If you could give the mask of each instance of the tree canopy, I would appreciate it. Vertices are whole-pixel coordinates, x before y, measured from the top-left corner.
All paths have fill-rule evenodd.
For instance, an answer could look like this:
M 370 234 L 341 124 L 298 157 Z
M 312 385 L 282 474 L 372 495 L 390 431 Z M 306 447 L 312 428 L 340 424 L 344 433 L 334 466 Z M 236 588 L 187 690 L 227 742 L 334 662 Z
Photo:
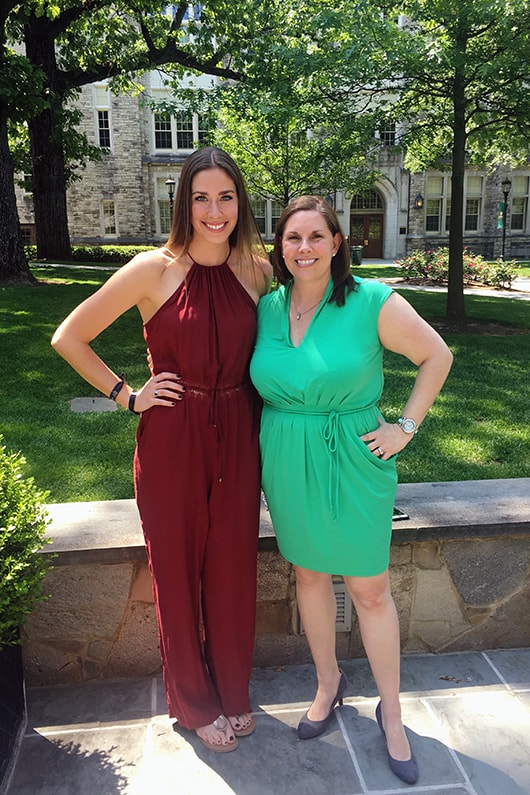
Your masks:
M 471 164 L 491 169 L 500 164 L 516 165 L 529 160 L 530 146 L 530 6 L 526 0 L 408 0 L 393 5 L 393 11 L 407 21 L 398 28 L 392 49 L 395 72 L 390 81 L 392 104 L 388 112 L 405 123 L 402 142 L 405 152 L 405 166 L 414 171 L 436 168 L 451 172 L 451 202 L 447 318 L 459 326 L 465 322 L 463 291 L 463 258 L 464 177 L 466 165 Z
M 69 102 L 83 85 L 110 78 L 114 91 L 137 90 L 140 76 L 158 66 L 173 78 L 175 91 L 185 73 L 204 73 L 219 77 L 222 90 L 216 100 L 221 124 L 218 140 L 238 158 L 252 189 L 284 204 L 295 194 L 312 190 L 361 189 L 374 178 L 373 131 L 388 119 L 401 122 L 406 166 L 412 170 L 447 169 L 452 175 L 448 317 L 458 323 L 464 322 L 462 265 L 464 172 L 467 163 L 488 167 L 528 156 L 530 113 L 530 8 L 527 0 L 410 0 L 382 5 L 368 0 L 244 0 L 213 0 L 194 5 L 184 1 L 169 5 L 158 0 L 5 0 L 0 11 L 0 178 L 9 195 L 0 201 L 0 228 L 4 229 L 0 251 L 0 279 L 21 268 L 14 191 L 9 185 L 14 166 L 7 146 L 7 123 L 27 122 L 31 141 L 35 214 L 41 256 L 58 256 L 69 252 L 65 198 L 70 154 L 79 162 L 90 153 L 74 137 L 75 120 L 68 116 Z M 15 48 L 15 42 L 24 43 L 25 55 Z

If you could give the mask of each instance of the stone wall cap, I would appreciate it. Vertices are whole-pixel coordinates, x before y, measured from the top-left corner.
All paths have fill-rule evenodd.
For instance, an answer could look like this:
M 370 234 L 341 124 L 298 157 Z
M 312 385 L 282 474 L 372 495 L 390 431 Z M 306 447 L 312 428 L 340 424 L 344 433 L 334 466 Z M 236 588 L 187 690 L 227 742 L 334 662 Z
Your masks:
M 485 534 L 530 533 L 530 478 L 476 480 L 402 484 L 398 486 L 396 505 L 407 513 L 411 518 L 394 523 L 393 541 L 402 541 L 440 537 L 445 534 L 453 537 Z M 136 503 L 133 499 L 52 504 L 46 506 L 51 522 L 47 532 L 53 543 L 46 547 L 45 552 L 57 553 L 65 559 L 56 561 L 66 563 L 88 553 L 105 560 L 131 559 L 145 556 L 144 541 Z M 267 508 L 262 503 L 260 521 L 260 548 L 268 549 L 276 546 L 273 526 Z
M 77 553 L 99 550 L 105 558 L 104 551 L 123 550 L 120 559 L 143 557 L 144 541 L 138 510 L 134 499 L 47 504 L 46 509 L 51 520 L 47 533 L 53 543 L 47 546 L 44 551 L 54 554 Z M 260 537 L 274 539 L 274 532 L 267 508 L 262 504 L 260 522 Z M 70 562 L 79 556 L 70 554 Z

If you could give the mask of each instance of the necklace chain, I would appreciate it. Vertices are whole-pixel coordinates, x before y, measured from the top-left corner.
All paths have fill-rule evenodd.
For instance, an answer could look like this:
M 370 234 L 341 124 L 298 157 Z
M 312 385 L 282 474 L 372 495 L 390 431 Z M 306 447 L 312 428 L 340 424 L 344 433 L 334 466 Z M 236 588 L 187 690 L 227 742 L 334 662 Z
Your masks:
M 300 311 L 297 306 L 291 293 L 291 300 L 293 305 L 296 312 L 295 317 L 296 321 L 299 321 L 302 317 L 302 316 L 306 314 L 319 305 L 322 300 L 324 293 L 321 297 L 317 302 L 304 311 Z

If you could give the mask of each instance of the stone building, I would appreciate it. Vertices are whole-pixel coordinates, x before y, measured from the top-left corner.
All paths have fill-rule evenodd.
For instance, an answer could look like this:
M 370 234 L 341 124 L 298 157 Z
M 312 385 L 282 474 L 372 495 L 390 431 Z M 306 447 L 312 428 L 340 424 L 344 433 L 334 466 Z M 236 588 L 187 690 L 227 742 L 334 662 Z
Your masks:
M 171 180 L 177 181 L 183 161 L 207 132 L 208 119 L 183 108 L 173 114 L 165 110 L 153 110 L 145 98 L 160 100 L 169 98 L 161 73 L 153 71 L 144 78 L 144 96 L 114 96 L 103 82 L 84 87 L 78 100 L 82 115 L 81 128 L 90 142 L 104 149 L 101 162 L 91 162 L 68 191 L 68 210 L 71 239 L 74 244 L 159 244 L 166 239 L 169 229 Z M 402 154 L 394 147 L 395 129 L 380 133 L 379 171 L 381 175 L 370 192 L 351 196 L 347 191 L 337 191 L 331 198 L 351 245 L 363 246 L 364 257 L 394 259 L 418 249 L 429 249 L 447 245 L 451 196 L 451 181 L 449 172 L 411 173 L 404 168 Z M 492 172 L 471 167 L 466 174 L 464 202 L 465 245 L 474 252 L 490 258 L 498 258 L 504 251 L 506 258 L 530 258 L 530 219 L 528 209 L 530 189 L 530 165 L 526 168 L 510 172 L 500 167 Z M 253 201 L 255 216 L 265 241 L 272 240 L 275 223 L 282 209 L 277 202 L 257 197 Z M 17 187 L 19 215 L 27 242 L 34 242 L 34 225 L 30 181 L 26 190 Z M 206 88 L 212 77 L 189 77 L 189 87 Z M 504 193 L 508 186 L 505 234 L 502 228 Z

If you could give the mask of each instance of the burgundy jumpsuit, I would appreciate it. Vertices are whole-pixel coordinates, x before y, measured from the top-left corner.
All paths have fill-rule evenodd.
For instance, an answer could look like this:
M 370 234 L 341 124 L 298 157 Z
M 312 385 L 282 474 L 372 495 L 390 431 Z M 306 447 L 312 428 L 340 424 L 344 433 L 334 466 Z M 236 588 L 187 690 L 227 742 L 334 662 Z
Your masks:
M 221 714 L 229 716 L 251 711 L 248 691 L 255 629 L 256 571 L 260 486 L 258 431 L 261 402 L 249 380 L 248 365 L 255 341 L 256 306 L 227 263 L 209 268 L 194 262 L 183 283 L 144 326 L 144 336 L 152 356 L 154 374 L 166 371 L 181 375 L 186 395 L 172 407 L 154 407 L 142 414 L 138 429 L 134 465 L 136 495 L 153 580 L 164 678 L 170 717 L 176 718 L 181 726 L 192 729 L 209 724 Z

